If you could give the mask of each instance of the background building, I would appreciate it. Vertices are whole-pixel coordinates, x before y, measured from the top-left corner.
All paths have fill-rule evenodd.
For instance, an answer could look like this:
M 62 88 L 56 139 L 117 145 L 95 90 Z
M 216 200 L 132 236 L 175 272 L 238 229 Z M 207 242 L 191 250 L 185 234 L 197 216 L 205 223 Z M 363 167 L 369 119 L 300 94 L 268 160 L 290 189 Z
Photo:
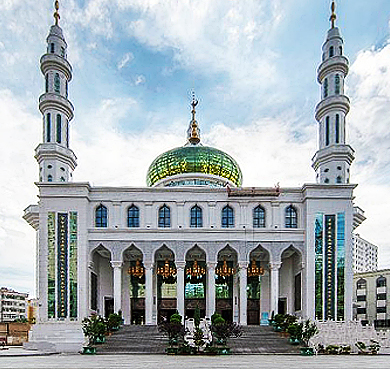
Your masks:
M 354 273 L 358 273 L 374 271 L 378 270 L 378 246 L 377 246 L 362 238 L 358 233 L 353 233 L 353 251 L 354 269 Z
M 373 323 L 378 327 L 390 327 L 390 291 L 389 287 L 390 277 L 390 269 L 385 269 L 372 272 L 360 273 L 355 274 L 354 279 L 354 300 L 357 307 L 356 310 L 356 317 L 364 323 Z
M 26 300 L 29 294 L 17 292 L 8 288 L 2 287 L 0 290 L 0 322 L 12 322 L 19 319 L 27 318 L 27 304 Z

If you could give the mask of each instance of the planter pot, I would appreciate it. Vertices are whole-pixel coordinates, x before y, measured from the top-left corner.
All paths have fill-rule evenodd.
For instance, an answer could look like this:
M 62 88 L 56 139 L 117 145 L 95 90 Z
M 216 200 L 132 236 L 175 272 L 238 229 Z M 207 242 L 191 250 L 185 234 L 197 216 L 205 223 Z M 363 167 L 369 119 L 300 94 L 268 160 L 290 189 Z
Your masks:
M 114 327 L 113 328 L 112 326 L 111 331 L 117 331 L 121 328 L 118 326 Z
M 102 337 L 98 337 L 96 338 L 94 343 L 97 344 L 101 344 L 105 343 L 106 339 L 105 340 L 105 336 L 100 336 Z
M 314 354 L 314 348 L 310 347 L 302 347 L 300 350 L 302 356 L 313 356 Z
M 168 354 L 174 355 L 178 354 L 178 348 L 176 347 L 170 347 L 166 348 L 165 352 Z
M 230 348 L 226 347 L 222 348 L 219 348 L 218 353 L 220 355 L 230 355 L 231 353 L 231 352 Z
M 282 327 L 277 325 L 274 325 L 273 328 L 275 332 L 281 332 L 282 331 Z
M 82 354 L 90 355 L 95 354 L 96 354 L 96 347 L 86 346 L 85 347 L 84 345 Z
M 290 338 L 289 340 L 290 344 L 294 345 L 298 345 L 300 344 L 300 340 L 295 338 Z

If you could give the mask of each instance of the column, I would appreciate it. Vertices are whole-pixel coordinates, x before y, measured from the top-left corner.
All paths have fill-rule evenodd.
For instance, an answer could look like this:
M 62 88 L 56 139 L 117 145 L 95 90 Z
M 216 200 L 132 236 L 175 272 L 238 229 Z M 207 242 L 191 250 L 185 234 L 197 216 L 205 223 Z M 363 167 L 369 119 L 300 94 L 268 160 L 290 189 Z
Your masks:
M 213 262 L 207 262 L 207 287 L 206 292 L 207 290 L 206 301 L 206 317 L 210 317 L 214 314 L 215 310 L 216 299 L 215 296 L 215 270 L 217 263 Z
M 111 265 L 113 269 L 113 273 L 114 293 L 114 312 L 118 314 L 118 311 L 122 309 L 121 304 L 122 282 L 122 268 L 123 262 L 121 261 L 111 261 Z
M 184 320 L 185 316 L 185 273 L 184 275 L 185 269 L 185 262 L 176 262 L 177 274 L 177 309 L 179 313 L 183 318 Z
M 239 269 L 240 287 L 239 291 L 240 301 L 240 324 L 243 325 L 247 325 L 247 272 L 248 262 L 240 262 L 239 265 Z
M 281 266 L 282 262 L 270 262 L 269 266 L 270 268 L 271 285 L 270 298 L 270 317 L 273 311 L 275 315 L 278 313 L 278 309 L 279 289 L 279 270 Z
M 148 325 L 153 325 L 153 263 L 151 262 L 144 262 L 145 272 L 145 324 Z
M 239 298 L 240 300 L 239 291 L 239 287 L 240 289 L 239 282 L 239 272 L 238 272 L 233 275 L 233 309 L 232 307 L 233 313 L 233 322 L 239 323 Z

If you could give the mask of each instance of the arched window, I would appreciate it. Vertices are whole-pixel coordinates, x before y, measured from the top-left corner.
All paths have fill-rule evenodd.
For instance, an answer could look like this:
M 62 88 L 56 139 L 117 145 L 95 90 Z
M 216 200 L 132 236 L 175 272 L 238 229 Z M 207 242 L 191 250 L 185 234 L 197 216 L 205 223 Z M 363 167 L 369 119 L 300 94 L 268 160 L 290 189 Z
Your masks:
M 327 178 L 325 178 L 324 183 L 327 183 L 325 184 L 329 183 L 329 179 Z
M 54 82 L 54 90 L 56 93 L 60 93 L 60 78 L 59 73 L 55 73 Z
M 335 129 L 335 142 L 338 143 L 339 143 L 340 139 L 340 119 L 339 114 L 336 114 Z
M 334 55 L 334 47 L 332 46 L 330 46 L 329 51 L 329 57 L 333 57 Z
M 55 44 L 54 43 L 50 43 L 50 53 L 54 53 L 55 51 Z
M 233 208 L 228 205 L 222 209 L 221 220 L 222 229 L 223 228 L 230 228 L 234 227 L 234 212 Z
M 170 208 L 166 205 L 165 204 L 161 207 L 160 207 L 158 215 L 158 226 L 162 228 L 169 228 L 171 224 L 170 219 Z
M 341 56 L 343 53 L 343 47 L 341 46 L 339 46 L 339 55 Z
M 191 208 L 190 217 L 190 226 L 196 228 L 198 228 L 203 227 L 202 210 L 203 209 L 196 205 Z
M 365 289 L 366 287 L 366 280 L 364 279 L 359 279 L 357 282 L 357 289 Z
M 339 184 L 343 183 L 342 182 L 342 177 L 340 176 L 339 175 L 336 179 L 336 183 Z
M 47 93 L 49 89 L 49 76 L 47 73 L 45 76 L 45 92 Z
M 337 74 L 335 76 L 335 94 L 338 94 L 336 95 L 340 94 L 340 76 L 341 75 Z
M 253 210 L 253 227 L 256 228 L 264 228 L 265 226 L 265 212 L 264 208 L 259 205 Z
M 49 113 L 47 113 L 46 118 L 46 141 L 49 142 L 51 141 L 51 114 Z
M 297 228 L 297 212 L 295 208 L 291 205 L 287 207 L 285 211 L 285 227 L 288 228 Z
M 128 208 L 128 214 L 127 219 L 128 227 L 139 227 L 139 209 L 137 206 L 133 205 Z
M 325 131 L 325 142 L 326 146 L 328 146 L 330 142 L 330 123 L 328 115 L 326 118 Z
M 57 143 L 61 143 L 61 134 L 62 129 L 61 125 L 62 125 L 61 119 L 61 115 L 59 114 L 57 114 L 56 119 L 56 141 Z
M 65 178 L 63 177 L 60 178 L 61 182 L 65 182 Z
M 68 148 L 69 146 L 69 124 L 70 123 L 66 122 L 66 144 Z
M 382 276 L 381 276 L 377 278 L 376 282 L 376 286 L 379 287 L 386 287 L 386 278 Z
M 65 83 L 66 89 L 65 94 L 66 92 L 66 98 L 68 98 L 68 82 L 67 79 Z
M 325 78 L 324 83 L 324 88 L 323 95 L 324 93 L 324 98 L 327 98 L 328 96 L 328 80 L 329 79 Z
M 52 182 L 53 180 L 53 179 L 52 175 L 48 175 L 48 179 L 47 177 L 48 182 Z
M 103 205 L 102 204 L 98 206 L 95 211 L 95 226 L 98 227 L 107 227 L 107 208 Z

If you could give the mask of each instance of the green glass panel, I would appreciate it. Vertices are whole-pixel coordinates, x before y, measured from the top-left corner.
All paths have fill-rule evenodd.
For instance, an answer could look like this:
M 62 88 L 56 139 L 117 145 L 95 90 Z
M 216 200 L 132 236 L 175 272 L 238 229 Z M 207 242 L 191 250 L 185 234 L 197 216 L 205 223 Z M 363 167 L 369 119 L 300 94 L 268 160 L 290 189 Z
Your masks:
M 316 216 L 315 225 L 315 313 L 316 319 L 321 320 L 323 319 L 323 214 L 319 212 Z
M 191 173 L 201 173 L 215 175 L 229 180 L 238 186 L 241 186 L 242 180 L 242 173 L 236 161 L 229 155 L 217 149 L 205 146 L 183 146 L 185 147 L 176 148 L 165 153 L 156 158 L 149 167 L 147 175 L 147 185 L 152 186 L 161 179 L 180 174 Z
M 55 212 L 49 212 L 48 215 L 47 227 L 48 237 L 48 265 L 47 269 L 48 277 L 47 306 L 48 318 L 55 318 Z
M 70 212 L 69 237 L 69 280 L 70 316 L 72 318 L 77 318 L 77 212 Z
M 344 307 L 345 285 L 345 213 L 338 213 L 337 216 L 337 320 L 344 321 Z

